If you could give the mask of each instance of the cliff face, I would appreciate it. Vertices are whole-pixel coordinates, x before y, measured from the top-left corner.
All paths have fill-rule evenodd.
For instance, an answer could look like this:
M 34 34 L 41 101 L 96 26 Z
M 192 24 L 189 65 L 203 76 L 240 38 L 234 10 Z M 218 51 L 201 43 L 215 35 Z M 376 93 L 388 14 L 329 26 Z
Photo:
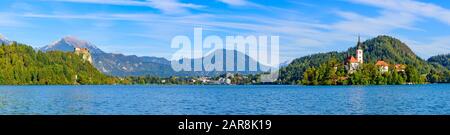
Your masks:
M 85 48 L 75 48 L 74 53 L 78 55 L 81 55 L 83 60 L 86 61 L 87 61 L 92 64 L 93 62 L 92 56 L 91 55 L 89 51 L 89 49 Z

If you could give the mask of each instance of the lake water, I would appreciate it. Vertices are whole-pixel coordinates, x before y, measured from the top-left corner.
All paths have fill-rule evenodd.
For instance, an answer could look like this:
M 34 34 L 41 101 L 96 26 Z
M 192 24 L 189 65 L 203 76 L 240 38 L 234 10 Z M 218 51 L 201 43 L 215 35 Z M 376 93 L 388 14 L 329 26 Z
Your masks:
M 258 86 L 222 86 L 218 85 L 212 86 L 0 86 L 0 114 L 59 114 L 64 115 L 73 114 L 78 115 L 99 114 L 103 115 L 116 114 L 122 115 L 147 114 L 173 114 L 180 115 L 191 114 L 279 114 L 320 115 L 335 114 L 341 115 L 353 114 L 357 115 L 364 114 L 380 114 L 384 115 L 411 114 L 450 114 L 450 84 L 433 84 L 431 85 L 372 86 L 284 86 L 278 85 L 268 86 L 264 85 Z

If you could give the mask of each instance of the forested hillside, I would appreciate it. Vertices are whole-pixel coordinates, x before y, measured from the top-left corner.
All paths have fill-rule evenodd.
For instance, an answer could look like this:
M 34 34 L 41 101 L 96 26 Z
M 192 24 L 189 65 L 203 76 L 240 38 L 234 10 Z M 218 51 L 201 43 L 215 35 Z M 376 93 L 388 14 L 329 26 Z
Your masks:
M 356 47 L 349 48 L 348 51 L 342 52 L 334 52 L 315 54 L 296 59 L 286 67 L 280 69 L 280 82 L 286 84 L 310 84 L 314 85 L 349 84 L 392 84 L 415 83 L 422 83 L 429 82 L 433 83 L 448 82 L 450 81 L 450 74 L 449 70 L 439 65 L 427 62 L 419 57 L 405 44 L 399 40 L 389 36 L 378 36 L 378 37 L 368 40 L 362 43 L 362 48 L 364 56 L 364 64 L 353 74 L 349 74 L 344 67 L 345 59 L 349 56 L 354 56 L 356 52 Z M 390 64 L 390 72 L 384 73 L 378 72 L 375 62 L 379 60 L 383 60 Z M 401 64 L 406 65 L 406 72 L 395 72 L 394 64 Z
M 427 60 L 428 62 L 432 63 L 436 63 L 445 67 L 450 70 L 450 54 L 447 54 L 443 55 L 439 55 L 431 57 Z
M 14 42 L 10 45 L 1 44 L 0 49 L 0 84 L 15 85 L 22 85 L 67 84 L 111 84 L 115 83 L 115 78 L 106 76 L 100 72 L 88 62 L 83 60 L 80 56 L 70 52 L 53 51 L 47 52 L 35 51 L 32 47 Z

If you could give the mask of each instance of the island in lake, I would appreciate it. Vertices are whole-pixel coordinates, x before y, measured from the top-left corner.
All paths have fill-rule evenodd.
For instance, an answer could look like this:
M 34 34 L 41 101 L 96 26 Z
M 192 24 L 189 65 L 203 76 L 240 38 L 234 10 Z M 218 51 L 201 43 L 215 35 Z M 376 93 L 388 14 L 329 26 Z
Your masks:
M 286 84 L 324 85 L 375 85 L 398 84 L 412 84 L 435 83 L 448 83 L 450 78 L 449 67 L 445 67 L 444 63 L 448 63 L 450 56 L 446 54 L 446 61 L 435 61 L 433 57 L 426 61 L 417 56 L 407 45 L 399 40 L 392 37 L 383 35 L 363 42 L 358 41 L 357 46 L 349 49 L 344 52 L 333 52 L 316 54 L 296 59 L 290 64 L 280 70 L 281 75 L 280 82 Z
M 72 37 L 66 37 L 47 46 L 35 49 L 27 45 L 1 38 L 0 57 L 0 84 L 5 85 L 58 85 L 123 84 L 234 84 L 242 85 L 247 84 L 264 84 L 258 77 L 265 72 L 259 71 L 253 72 L 249 71 L 229 72 L 174 72 L 170 66 L 170 61 L 163 58 L 130 56 L 119 54 L 107 53 L 88 42 Z M 332 52 L 315 54 L 295 59 L 289 65 L 279 68 L 280 78 L 271 84 L 319 85 L 384 85 L 438 83 L 450 83 L 449 54 L 435 56 L 426 61 L 417 56 L 408 46 L 399 40 L 389 36 L 382 35 L 363 42 L 358 38 L 357 45 L 344 52 Z M 226 52 L 237 53 L 241 52 L 226 50 L 216 50 Z

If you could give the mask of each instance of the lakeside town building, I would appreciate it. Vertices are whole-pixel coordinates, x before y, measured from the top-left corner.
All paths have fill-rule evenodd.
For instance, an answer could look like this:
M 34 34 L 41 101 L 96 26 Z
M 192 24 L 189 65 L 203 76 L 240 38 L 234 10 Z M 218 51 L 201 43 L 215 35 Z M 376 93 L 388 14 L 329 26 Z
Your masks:
M 389 64 L 386 62 L 382 60 L 378 60 L 375 65 L 379 67 L 379 71 L 382 73 L 388 72 L 389 68 Z

